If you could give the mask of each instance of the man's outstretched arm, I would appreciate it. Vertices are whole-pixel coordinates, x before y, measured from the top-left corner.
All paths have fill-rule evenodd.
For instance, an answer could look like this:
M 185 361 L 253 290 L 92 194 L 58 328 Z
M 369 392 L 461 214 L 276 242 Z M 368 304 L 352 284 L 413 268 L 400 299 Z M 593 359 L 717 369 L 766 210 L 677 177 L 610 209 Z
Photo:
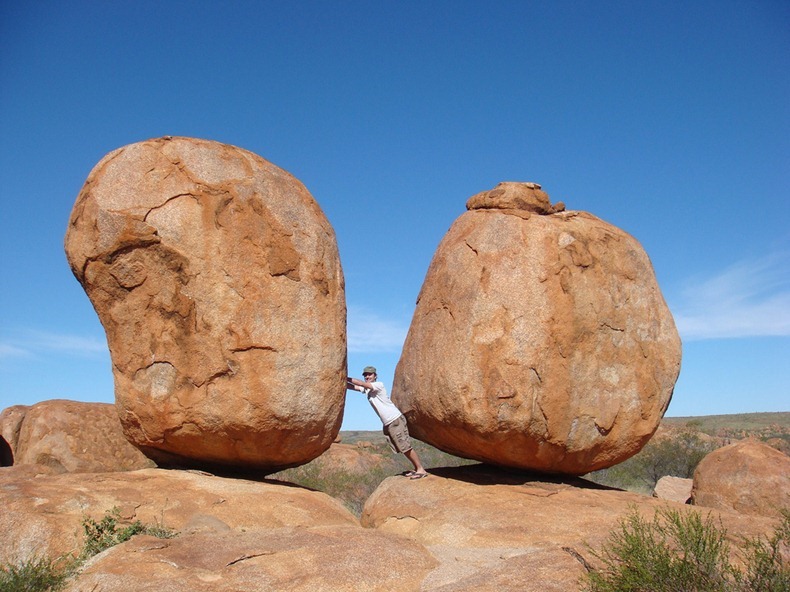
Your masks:
M 355 378 L 347 377 L 347 389 L 351 389 L 360 391 L 366 389 L 372 390 L 376 390 L 374 384 Z M 362 387 L 358 388 L 355 387 Z

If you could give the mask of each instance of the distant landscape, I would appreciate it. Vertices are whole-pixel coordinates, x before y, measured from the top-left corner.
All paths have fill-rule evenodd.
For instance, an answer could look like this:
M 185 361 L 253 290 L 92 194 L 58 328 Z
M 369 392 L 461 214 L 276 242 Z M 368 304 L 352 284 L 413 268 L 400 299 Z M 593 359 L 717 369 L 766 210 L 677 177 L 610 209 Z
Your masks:
M 739 437 L 747 437 L 751 436 L 766 439 L 774 437 L 782 438 L 787 441 L 790 437 L 790 412 L 754 413 L 689 417 L 679 417 L 663 418 L 660 425 L 673 428 L 680 427 L 691 427 L 710 436 L 725 436 L 736 437 L 735 434 L 747 434 Z
M 651 496 L 657 480 L 666 475 L 690 479 L 697 465 L 706 454 L 720 447 L 745 438 L 755 438 L 785 453 L 790 453 L 790 412 L 776 412 L 664 418 L 654 436 L 638 454 L 615 466 L 588 474 L 584 478 L 595 483 Z M 340 440 L 320 457 L 305 465 L 274 474 L 270 478 L 294 483 L 326 493 L 341 500 L 354 514 L 360 515 L 366 500 L 384 479 L 411 468 L 403 456 L 392 454 L 380 431 L 340 431 Z M 477 463 L 448 454 L 415 439 L 414 446 L 428 469 Z
M 698 432 L 714 437 L 741 439 L 747 437 L 754 437 L 764 441 L 774 438 L 780 438 L 790 443 L 790 411 L 788 412 L 771 412 L 698 416 L 678 417 L 666 417 L 662 419 L 658 433 L 663 430 L 690 430 Z M 382 436 L 380 431 L 341 431 L 340 436 L 343 443 L 354 444 L 360 441 L 370 441 Z

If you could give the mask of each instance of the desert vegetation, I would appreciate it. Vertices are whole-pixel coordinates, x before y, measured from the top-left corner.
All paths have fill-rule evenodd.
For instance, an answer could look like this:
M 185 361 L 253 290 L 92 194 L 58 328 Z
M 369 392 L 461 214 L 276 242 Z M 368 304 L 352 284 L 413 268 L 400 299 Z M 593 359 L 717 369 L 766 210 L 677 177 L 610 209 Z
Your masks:
M 697 433 L 688 428 L 677 434 L 653 439 L 636 455 L 615 466 L 588 474 L 585 478 L 600 484 L 649 495 L 653 490 L 658 480 L 664 476 L 672 476 L 684 478 L 691 478 L 697 466 L 704 456 L 716 448 L 717 444 L 709 439 L 704 439 Z
M 585 592 L 627 592 L 634 591 L 669 592 L 691 590 L 699 592 L 785 592 L 790 590 L 790 566 L 784 561 L 790 549 L 790 512 L 784 511 L 782 520 L 773 534 L 767 538 L 742 539 L 734 553 L 727 540 L 727 533 L 710 517 L 697 512 L 682 513 L 671 509 L 658 510 L 650 522 L 642 517 L 636 509 L 632 509 L 611 534 L 608 541 L 600 551 L 592 550 L 592 554 L 603 566 L 598 569 L 590 568 L 582 584 Z
M 659 478 L 665 476 L 691 478 L 699 462 L 710 452 L 738 438 L 752 437 L 768 443 L 786 452 L 783 443 L 790 443 L 790 413 L 757 413 L 747 414 L 664 419 L 658 432 L 638 454 L 615 466 L 587 474 L 585 478 L 596 483 L 650 496 Z M 364 455 L 376 460 L 365 470 L 331 463 L 323 456 L 307 464 L 271 475 L 272 479 L 289 482 L 323 492 L 342 501 L 355 515 L 360 516 L 366 499 L 384 479 L 411 468 L 407 460 L 400 455 L 393 455 L 380 432 L 366 431 L 350 431 L 341 433 L 343 444 L 357 446 Z M 477 462 L 450 455 L 415 439 L 415 447 L 427 468 L 458 466 Z
M 119 508 L 112 508 L 98 521 L 88 516 L 82 519 L 83 539 L 82 548 L 77 552 L 57 558 L 34 556 L 15 564 L 8 564 L 0 567 L 0 592 L 56 592 L 64 586 L 68 578 L 78 571 L 81 566 L 90 558 L 111 547 L 126 541 L 138 534 L 145 534 L 159 538 L 173 538 L 178 533 L 161 523 L 145 524 L 138 520 L 125 522 L 121 519 Z
M 758 439 L 786 453 L 790 453 L 790 412 L 774 412 L 770 413 L 757 413 L 666 418 L 663 419 L 661 425 L 671 430 L 676 429 L 688 429 L 705 436 L 709 436 L 718 440 L 723 444 L 735 440 L 749 437 Z

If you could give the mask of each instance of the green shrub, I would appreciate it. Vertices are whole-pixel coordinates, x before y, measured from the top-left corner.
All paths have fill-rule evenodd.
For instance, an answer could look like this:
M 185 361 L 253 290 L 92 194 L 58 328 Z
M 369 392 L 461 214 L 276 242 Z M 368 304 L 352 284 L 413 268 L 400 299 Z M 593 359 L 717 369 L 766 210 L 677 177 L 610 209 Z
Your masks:
M 704 519 L 696 512 L 681 512 L 669 509 L 658 510 L 650 523 L 633 508 L 612 534 L 601 552 L 591 552 L 603 565 L 602 569 L 589 571 L 585 579 L 585 591 L 590 592 L 762 592 L 790 590 L 790 571 L 783 561 L 782 554 L 790 543 L 790 513 L 783 513 L 783 522 L 770 539 L 744 539 L 744 569 L 738 568 L 730 562 L 730 550 L 724 529 L 716 526 L 709 516 Z
M 120 509 L 114 507 L 105 513 L 104 517 L 98 522 L 89 517 L 85 517 L 82 522 L 84 534 L 83 548 L 80 554 L 80 559 L 85 560 L 113 546 L 129 540 L 136 534 L 145 534 L 159 538 L 173 538 L 176 533 L 160 524 L 152 525 L 145 525 L 139 520 L 123 525 L 121 524 Z
M 750 540 L 744 539 L 745 571 L 736 573 L 736 578 L 741 585 L 742 590 L 756 592 L 790 592 L 790 565 L 786 565 L 785 558 L 790 556 L 790 510 L 782 510 L 782 522 L 770 538 L 766 539 L 760 537 Z
M 176 536 L 176 532 L 160 524 L 148 525 L 137 520 L 128 524 L 121 524 L 120 510 L 116 506 L 107 512 L 99 522 L 89 517 L 84 517 L 82 523 L 84 537 L 82 549 L 76 556 L 73 554 L 53 560 L 45 557 L 28 559 L 17 564 L 8 564 L 0 568 L 0 592 L 56 592 L 63 587 L 67 579 L 73 575 L 86 560 L 106 549 L 128 540 L 136 534 L 146 534 L 160 538 L 171 538 Z
M 8 564 L 0 568 L 0 592 L 53 592 L 61 589 L 71 571 L 63 562 L 46 558 L 36 557 L 15 565 Z

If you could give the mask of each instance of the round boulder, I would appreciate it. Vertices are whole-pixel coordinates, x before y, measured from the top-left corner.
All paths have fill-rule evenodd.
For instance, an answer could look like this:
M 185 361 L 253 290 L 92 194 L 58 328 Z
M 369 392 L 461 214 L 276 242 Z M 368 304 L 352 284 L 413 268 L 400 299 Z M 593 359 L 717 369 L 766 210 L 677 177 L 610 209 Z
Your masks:
M 393 400 L 407 415 L 412 435 L 449 453 L 502 466 L 578 475 L 617 464 L 639 451 L 655 431 L 669 403 L 680 368 L 681 346 L 675 324 L 659 289 L 649 258 L 635 238 L 590 214 L 564 210 L 564 205 L 551 206 L 547 195 L 535 183 L 503 183 L 493 190 L 470 198 L 467 211 L 456 220 L 437 249 L 426 276 L 393 382 Z
M 718 449 L 705 456 L 696 468 L 693 479 L 692 498 L 694 504 L 710 508 L 732 510 L 745 514 L 780 517 L 782 509 L 790 511 L 790 457 L 768 445 L 755 440 L 745 440 Z
M 93 168 L 73 208 L 65 240 L 69 264 L 91 300 L 106 331 L 113 365 L 116 401 L 125 436 L 161 466 L 228 467 L 269 471 L 310 461 L 329 447 L 339 430 L 344 405 L 346 353 L 346 315 L 343 277 L 334 232 L 315 200 L 296 178 L 249 151 L 212 141 L 166 137 L 125 146 L 107 155 Z
M 124 438 L 114 405 L 103 403 L 91 403 L 63 400 L 48 400 L 29 406 L 15 406 L 0 412 L 0 429 L 9 423 L 15 435 L 8 441 L 13 454 L 10 465 L 45 465 L 55 472 L 100 472 L 129 471 L 151 467 L 155 464 Z

